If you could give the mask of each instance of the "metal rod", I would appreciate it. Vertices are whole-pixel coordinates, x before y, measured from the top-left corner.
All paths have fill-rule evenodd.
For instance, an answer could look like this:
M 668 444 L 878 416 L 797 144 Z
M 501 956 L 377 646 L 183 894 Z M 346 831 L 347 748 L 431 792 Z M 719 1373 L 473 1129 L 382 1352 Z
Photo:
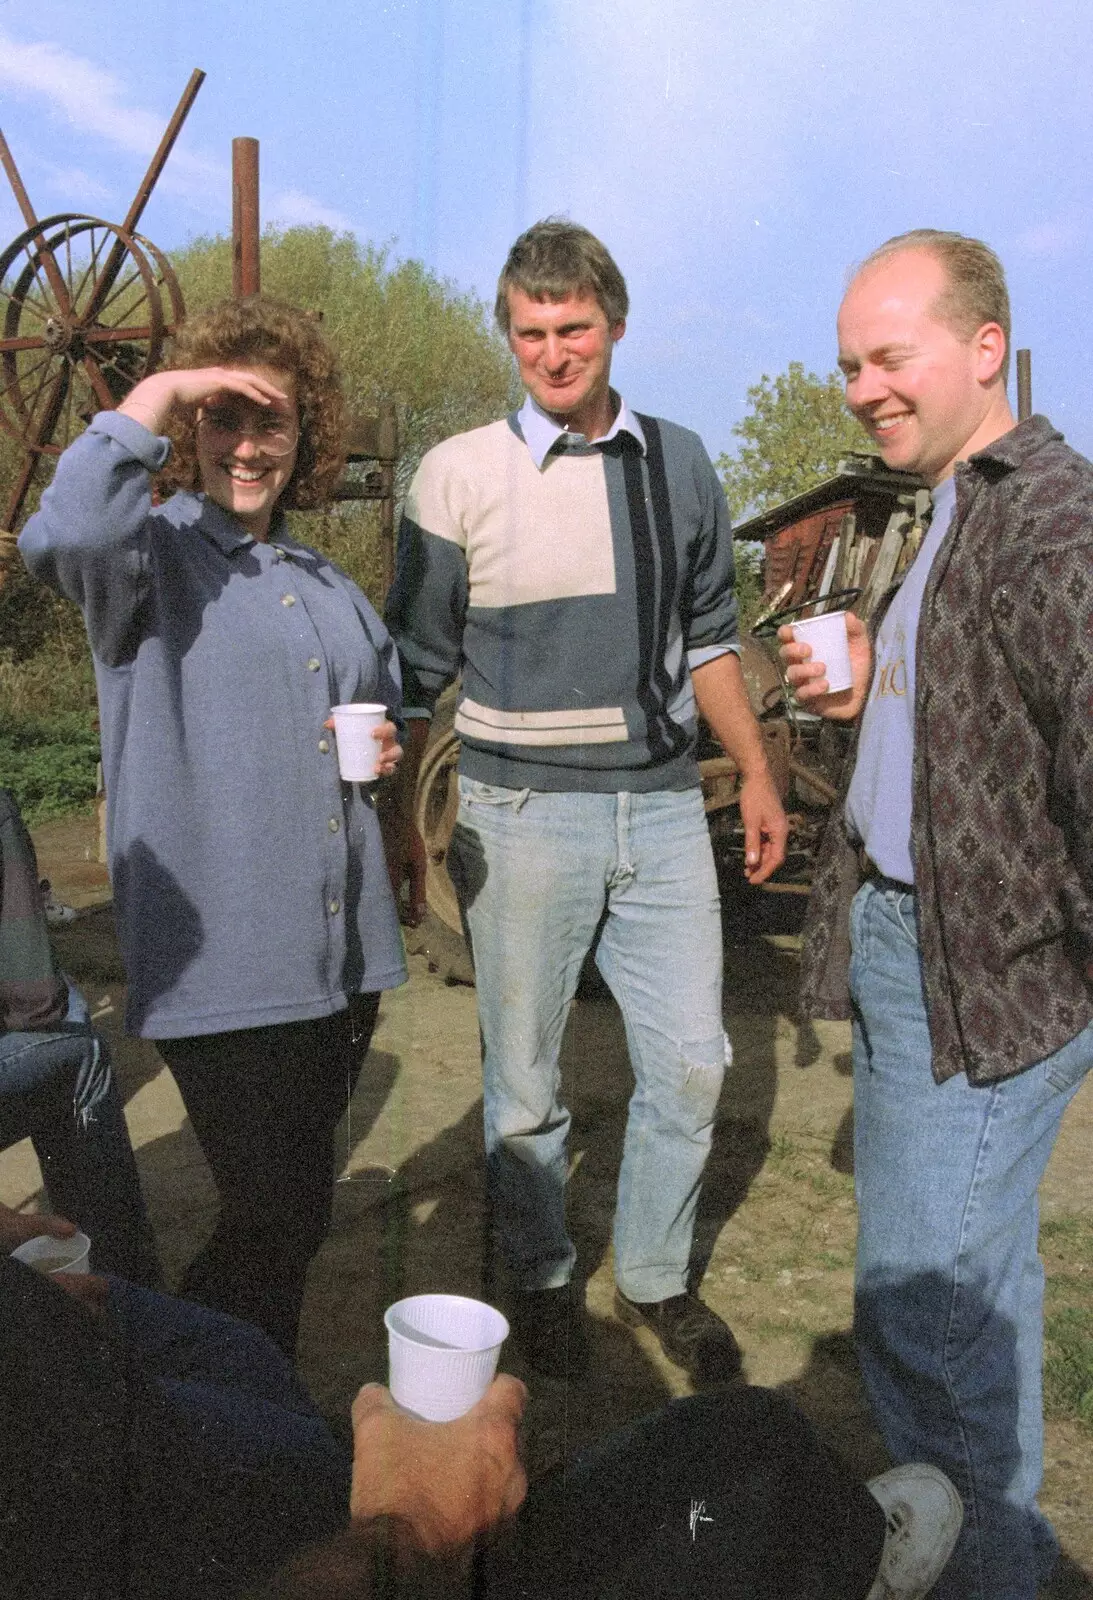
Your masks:
M 130 233 L 135 231 L 154 187 L 160 176 L 168 158 L 206 76 L 202 69 L 194 69 L 167 127 L 123 223 L 123 230 Z
M 20 472 L 13 486 L 4 514 L 4 528 L 14 531 L 16 522 L 30 488 L 36 470 L 38 458 L 36 453 L 28 451 L 24 458 Z
M 38 228 L 38 220 L 2 131 L 0 131 L 0 163 L 3 167 L 28 228 Z
M 196 97 L 205 78 L 205 73 L 200 69 L 194 69 L 120 229 L 123 235 L 131 234 L 135 230 Z M 111 288 L 127 252 L 127 244 L 123 238 L 117 238 L 104 265 L 102 273 L 82 318 L 85 325 L 92 322 Z
M 239 299 L 260 293 L 259 146 L 257 138 L 239 137 L 232 140 L 232 238 L 233 298 Z
M 5 138 L 0 131 L 0 160 L 28 228 L 38 228 L 39 222 Z M 40 232 L 32 242 L 40 253 L 41 263 L 62 315 L 70 312 L 70 302 L 64 278 L 43 236 Z
M 838 790 L 828 780 L 813 769 L 791 757 L 789 763 L 790 773 L 800 781 L 810 787 L 828 804 L 835 804 L 838 798 Z
M 1031 367 L 1031 350 L 1025 347 L 1016 351 L 1018 421 L 1027 420 L 1032 414 Z
M 22 468 L 14 484 L 4 515 L 3 528 L 13 531 L 34 478 L 39 460 L 39 447 L 49 439 L 63 408 L 69 384 L 67 369 L 61 368 L 54 383 L 54 390 L 36 429 L 32 426 L 29 437 L 24 440 L 26 452 Z

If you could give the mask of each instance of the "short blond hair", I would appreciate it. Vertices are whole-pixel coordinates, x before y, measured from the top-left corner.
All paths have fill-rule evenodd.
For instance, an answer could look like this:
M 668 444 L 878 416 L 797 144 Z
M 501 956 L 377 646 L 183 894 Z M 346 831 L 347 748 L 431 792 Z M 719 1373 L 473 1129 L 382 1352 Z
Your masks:
M 934 257 L 946 271 L 948 284 L 934 303 L 935 314 L 966 342 L 986 323 L 997 323 L 1005 335 L 1005 352 L 999 375 L 1004 385 L 1008 377 L 1011 334 L 1011 308 L 1004 270 L 996 253 L 983 241 L 951 231 L 923 228 L 909 231 L 887 240 L 860 263 L 851 275 L 855 278 L 869 268 L 891 257 L 909 251 L 920 250 Z

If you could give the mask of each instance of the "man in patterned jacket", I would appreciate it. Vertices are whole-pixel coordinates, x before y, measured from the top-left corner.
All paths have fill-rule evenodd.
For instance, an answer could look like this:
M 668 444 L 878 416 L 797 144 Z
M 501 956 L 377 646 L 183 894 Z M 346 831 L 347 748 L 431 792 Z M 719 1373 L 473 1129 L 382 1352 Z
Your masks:
M 1015 426 L 1005 390 L 1010 316 L 1002 266 L 985 244 L 954 234 L 921 229 L 885 243 L 855 273 L 838 315 L 839 350 L 849 406 L 874 438 L 887 466 L 918 472 L 933 486 L 934 514 L 927 538 L 871 641 L 859 620 L 849 619 L 854 687 L 829 695 L 822 665 L 783 628 L 783 655 L 800 700 L 828 718 L 862 720 L 843 804 L 832 815 L 810 905 L 801 975 L 805 1015 L 853 1018 L 856 1183 L 860 1217 L 854 1322 L 859 1356 L 875 1414 L 895 1459 L 929 1459 L 952 1476 L 968 1508 L 963 1538 L 935 1593 L 951 1600 L 1031 1600 L 1054 1562 L 1055 1536 L 1036 1504 L 1042 1464 L 1042 1269 L 1037 1252 L 1037 1190 L 1064 1111 L 1093 1060 L 1093 470 L 1040 415 Z
M 739 766 L 748 877 L 760 883 L 781 863 L 787 830 L 740 668 L 731 538 L 723 491 L 701 442 L 688 429 L 634 412 L 609 385 L 612 354 L 625 329 L 627 286 L 603 244 L 578 225 L 552 218 L 517 239 L 500 278 L 496 309 L 529 396 L 514 416 L 448 439 L 424 457 L 408 495 L 388 619 L 403 664 L 406 714 L 413 719 L 404 776 L 408 799 L 429 712 L 443 686 L 462 672 L 455 726 L 462 739 L 459 818 L 449 858 L 472 941 L 483 1043 L 485 1132 L 494 1231 L 515 1290 L 512 1327 L 526 1359 L 541 1372 L 572 1376 L 582 1364 L 581 1314 L 568 1289 L 576 1255 L 563 1220 L 569 1114 L 559 1097 L 559 1046 L 583 959 L 599 931 L 597 963 L 621 1005 L 637 1084 L 629 1109 L 614 1234 L 617 1314 L 630 1325 L 651 1326 L 666 1353 L 700 1380 L 731 1376 L 740 1359 L 729 1329 L 690 1289 L 689 1258 L 697 1200 L 726 1060 L 719 901 L 694 752 L 699 710 Z

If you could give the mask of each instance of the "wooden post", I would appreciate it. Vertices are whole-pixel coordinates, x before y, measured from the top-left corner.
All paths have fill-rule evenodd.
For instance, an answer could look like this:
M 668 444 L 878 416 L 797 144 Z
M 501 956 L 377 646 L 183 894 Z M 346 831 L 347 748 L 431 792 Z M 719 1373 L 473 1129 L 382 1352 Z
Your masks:
M 1032 414 L 1031 375 L 1031 352 L 1027 347 L 1016 351 L 1018 421 L 1027 420 Z
M 398 454 L 398 432 L 396 412 L 394 402 L 384 401 L 380 406 L 378 416 L 378 455 L 382 480 L 381 517 L 381 536 L 383 591 L 386 598 L 394 577 L 394 545 L 395 466 Z
M 260 293 L 259 142 L 255 138 L 239 137 L 232 140 L 232 170 L 233 298 L 239 299 Z

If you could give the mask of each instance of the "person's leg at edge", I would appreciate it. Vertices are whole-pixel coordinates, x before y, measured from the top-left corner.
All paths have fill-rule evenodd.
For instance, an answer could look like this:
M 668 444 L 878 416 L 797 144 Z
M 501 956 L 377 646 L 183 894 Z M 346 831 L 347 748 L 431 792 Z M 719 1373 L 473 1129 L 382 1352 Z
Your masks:
M 92 1266 L 152 1287 L 162 1281 L 122 1103 L 105 1041 L 88 1028 L 83 999 L 73 990 L 70 1004 L 71 1032 L 13 1032 L 0 1037 L 0 1146 L 28 1136 L 33 1142 L 52 1210 L 79 1224 L 92 1240 Z
M 827 1450 L 805 1418 L 787 1398 L 769 1390 L 738 1387 L 678 1401 L 588 1447 L 564 1473 L 560 1469 L 532 1487 L 524 1511 L 485 1566 L 484 1596 L 493 1600 L 610 1600 L 672 1594 L 695 1600 L 865 1600 L 876 1576 L 885 1538 L 885 1514 L 863 1485 Z
M 460 778 L 460 813 L 448 859 L 472 945 L 483 1048 L 484 1118 L 492 1228 L 504 1265 L 518 1290 L 533 1291 L 558 1288 L 570 1280 L 576 1253 L 565 1228 L 564 1199 L 569 1112 L 560 1102 L 559 1050 L 570 1003 L 602 909 L 612 795 L 512 791 Z
M 181 1291 L 189 1298 L 263 1328 L 291 1360 L 294 1352 L 308 1268 L 329 1227 L 335 1172 L 334 1131 L 356 1086 L 378 1011 L 379 995 L 363 994 L 352 1009 L 324 1018 L 232 1033 L 156 1042 L 177 1083 L 218 1191 L 220 1210 L 214 1233 L 187 1270 Z
M 938 1086 L 930 1071 L 930 1051 L 912 898 L 866 884 L 852 909 L 855 1108 L 855 1170 L 859 1217 L 855 1325 L 859 1359 L 876 1420 L 895 1461 L 931 1460 L 952 1478 L 966 1505 L 965 1530 L 935 1593 L 944 1600 L 1032 1600 L 1054 1561 L 1055 1539 L 1036 1503 L 1042 1468 L 1042 1270 L 1037 1253 L 1037 1191 L 1064 1109 L 1093 1058 L 1093 1028 L 1047 1062 L 995 1084 L 975 1087 L 962 1074 Z

